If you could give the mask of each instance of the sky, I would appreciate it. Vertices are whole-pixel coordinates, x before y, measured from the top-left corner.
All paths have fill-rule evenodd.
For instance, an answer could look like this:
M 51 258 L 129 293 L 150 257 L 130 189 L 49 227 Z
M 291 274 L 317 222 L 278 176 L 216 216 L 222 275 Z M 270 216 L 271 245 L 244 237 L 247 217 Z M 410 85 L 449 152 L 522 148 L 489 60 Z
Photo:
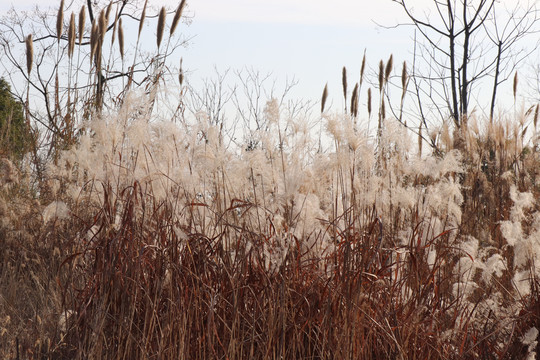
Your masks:
M 187 48 L 180 50 L 188 81 L 196 87 L 201 85 L 203 79 L 215 77 L 215 68 L 220 72 L 230 69 L 233 77 L 235 71 L 247 68 L 266 74 L 271 73 L 271 77 L 279 84 L 284 84 L 287 79 L 295 78 L 298 82 L 290 96 L 318 101 L 327 82 L 329 87 L 329 93 L 338 99 L 333 105 L 340 107 L 341 81 L 342 68 L 346 65 L 351 84 L 359 79 L 362 58 L 365 50 L 368 70 L 374 74 L 380 60 L 386 60 L 393 53 L 397 73 L 403 60 L 412 63 L 413 41 L 413 29 L 409 26 L 394 26 L 407 21 L 402 7 L 389 0 L 188 0 L 186 14 L 191 18 L 190 25 L 182 24 L 179 29 L 190 40 Z M 16 9 L 29 9 L 36 0 L 5 0 L 0 3 L 0 13 L 15 3 Z M 418 9 L 423 9 L 434 0 L 411 0 L 411 4 Z M 180 2 L 171 0 L 153 1 L 149 1 L 159 6 L 167 4 L 174 8 Z M 515 0 L 501 0 L 502 3 L 515 4 Z
M 330 92 L 341 93 L 341 67 L 346 66 L 351 77 L 358 78 L 363 55 L 366 50 L 367 64 L 376 67 L 380 59 L 387 59 L 393 52 L 396 62 L 410 58 L 411 31 L 403 29 L 383 29 L 376 24 L 394 25 L 404 19 L 400 7 L 388 0 L 332 0 L 188 0 L 187 13 L 191 19 L 191 25 L 183 24 L 180 29 L 190 41 L 188 47 L 181 50 L 184 66 L 192 83 L 197 85 L 203 79 L 214 76 L 216 68 L 220 73 L 230 68 L 230 73 L 245 68 L 252 69 L 271 76 L 280 85 L 293 78 L 299 82 L 293 90 L 293 96 L 308 99 L 319 99 L 325 84 L 329 83 Z M 34 0 L 7 0 L 0 3 L 0 12 L 6 11 L 13 3 L 16 9 L 27 10 L 39 2 Z M 177 6 L 177 1 L 166 0 L 155 3 Z M 430 0 L 414 0 L 419 3 Z

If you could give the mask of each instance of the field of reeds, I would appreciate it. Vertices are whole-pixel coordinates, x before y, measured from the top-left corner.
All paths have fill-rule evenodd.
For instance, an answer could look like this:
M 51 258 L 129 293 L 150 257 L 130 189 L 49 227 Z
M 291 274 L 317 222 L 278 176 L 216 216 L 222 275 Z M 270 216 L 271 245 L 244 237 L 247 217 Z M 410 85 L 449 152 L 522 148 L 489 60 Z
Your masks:
M 219 123 L 188 118 L 179 111 L 168 117 L 155 110 L 155 92 L 131 89 L 108 111 L 89 111 L 101 98 L 71 108 L 74 113 L 62 119 L 77 119 L 86 107 L 89 114 L 40 168 L 31 161 L 0 159 L 0 358 L 15 359 L 535 359 L 540 325 L 540 209 L 538 205 L 540 157 L 536 131 L 538 110 L 531 109 L 513 118 L 486 121 L 471 117 L 459 132 L 444 125 L 425 142 L 386 112 L 384 100 L 372 109 L 371 90 L 366 118 L 359 114 L 358 86 L 354 89 L 349 112 L 325 110 L 326 88 L 320 115 L 314 120 L 290 117 L 275 99 L 268 99 L 264 112 L 265 128 L 249 133 L 249 143 L 232 147 Z M 379 87 L 381 94 L 392 70 L 391 61 L 380 65 Z M 310 121 L 323 125 L 326 145 L 321 147 L 321 136 Z M 376 133 L 366 131 L 367 117 L 376 125 Z M 346 72 L 344 68 L 344 93 L 347 98 Z

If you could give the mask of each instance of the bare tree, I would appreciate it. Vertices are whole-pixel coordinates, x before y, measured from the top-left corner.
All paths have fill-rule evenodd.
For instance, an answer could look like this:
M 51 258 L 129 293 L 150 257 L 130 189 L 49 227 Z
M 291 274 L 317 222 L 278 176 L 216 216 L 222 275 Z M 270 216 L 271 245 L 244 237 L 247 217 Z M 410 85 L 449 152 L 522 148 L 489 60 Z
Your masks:
M 413 6 L 413 0 L 391 0 L 401 6 L 411 23 L 421 35 L 424 41 L 420 43 L 418 56 L 424 60 L 424 64 L 417 66 L 413 69 L 416 96 L 431 100 L 434 108 L 442 118 L 451 117 L 457 130 L 466 124 L 470 109 L 471 95 L 477 90 L 485 94 L 485 90 L 478 90 L 475 86 L 480 84 L 483 79 L 493 76 L 490 104 L 490 116 L 493 117 L 493 110 L 495 106 L 498 86 L 508 77 L 526 53 L 516 49 L 517 43 L 527 35 L 535 32 L 534 28 L 538 21 L 536 5 L 524 5 L 517 2 L 512 10 L 505 9 L 507 15 L 505 19 L 498 14 L 498 9 L 504 5 L 495 0 L 433 0 L 423 12 Z M 421 111 L 422 121 L 426 124 L 426 113 Z

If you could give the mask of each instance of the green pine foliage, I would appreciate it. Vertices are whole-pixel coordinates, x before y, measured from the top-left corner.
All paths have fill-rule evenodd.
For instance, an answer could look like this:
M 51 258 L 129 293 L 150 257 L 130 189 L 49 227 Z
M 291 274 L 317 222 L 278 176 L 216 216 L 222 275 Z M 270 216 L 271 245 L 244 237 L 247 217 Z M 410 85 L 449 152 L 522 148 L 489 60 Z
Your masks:
M 10 85 L 4 78 L 0 78 L 0 155 L 15 160 L 21 159 L 29 149 L 31 142 L 31 134 L 25 120 L 23 104 L 12 95 Z

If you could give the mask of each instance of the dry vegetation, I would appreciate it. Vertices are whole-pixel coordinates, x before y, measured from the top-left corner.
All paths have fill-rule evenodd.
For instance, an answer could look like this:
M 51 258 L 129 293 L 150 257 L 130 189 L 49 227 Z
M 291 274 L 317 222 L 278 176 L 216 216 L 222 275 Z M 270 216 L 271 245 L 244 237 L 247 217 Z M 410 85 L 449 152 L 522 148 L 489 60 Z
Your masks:
M 367 122 L 358 115 L 361 82 L 354 87 L 349 113 L 325 113 L 326 87 L 320 111 L 332 147 L 320 152 L 319 138 L 302 119 L 286 118 L 274 99 L 268 101 L 265 112 L 268 128 L 255 134 L 257 145 L 235 150 L 225 145 L 220 127 L 200 121 L 188 121 L 178 112 L 166 120 L 153 110 L 153 92 L 127 91 L 114 111 L 94 111 L 44 165 L 39 173 L 24 160 L 16 165 L 6 158 L 0 162 L 0 357 L 10 359 L 333 359 L 506 359 L 535 358 L 540 320 L 540 210 L 537 205 L 540 158 L 536 130 L 538 111 L 529 111 L 518 119 L 498 120 L 479 127 L 474 117 L 454 137 L 446 125 L 432 138 L 429 154 L 413 149 L 409 129 L 386 115 L 382 95 L 392 69 L 391 60 L 380 64 L 377 134 L 374 139 L 361 126 Z M 99 53 L 108 12 L 103 11 L 93 39 L 92 54 Z M 167 13 L 160 11 L 157 45 L 161 45 Z M 28 56 L 27 73 L 32 71 L 32 36 L 27 37 Z M 68 47 L 76 42 L 74 17 L 70 19 Z M 182 0 L 169 31 L 173 34 L 184 6 Z M 120 48 L 124 51 L 123 29 L 119 22 Z M 405 63 L 402 72 L 403 89 L 408 82 Z M 343 88 L 347 98 L 347 75 L 343 68 Z M 368 113 L 371 118 L 372 100 L 369 88 Z M 58 34 L 62 33 L 62 20 L 58 20 Z M 533 125 L 527 134 L 524 124 Z

